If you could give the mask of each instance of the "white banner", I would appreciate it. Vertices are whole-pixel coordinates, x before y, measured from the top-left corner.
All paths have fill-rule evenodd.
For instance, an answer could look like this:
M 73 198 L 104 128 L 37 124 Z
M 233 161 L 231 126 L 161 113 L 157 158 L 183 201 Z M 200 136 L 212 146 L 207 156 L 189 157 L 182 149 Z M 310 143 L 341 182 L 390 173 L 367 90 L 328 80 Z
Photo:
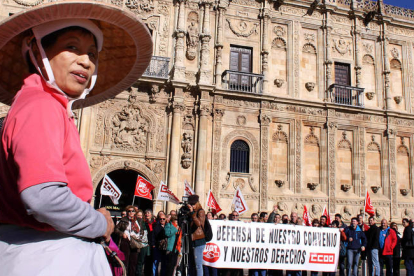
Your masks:
M 242 214 L 248 210 L 248 208 L 243 196 L 239 187 L 237 187 L 232 203 L 233 206 L 234 204 L 234 211 L 239 212 L 237 213 Z
M 104 195 L 109 196 L 115 205 L 118 205 L 119 203 L 118 201 L 122 194 L 122 193 L 118 187 L 115 184 L 109 177 L 109 176 L 105 174 L 105 176 L 103 180 L 100 191 L 101 195 Z
M 264 269 L 295 270 L 301 270 L 331 272 L 336 271 L 339 257 L 340 241 L 340 234 L 339 229 L 331 228 L 321 228 L 283 224 L 253 223 L 249 223 L 233 221 L 213 220 L 209 221 L 213 232 L 213 239 L 207 243 L 203 255 L 204 265 L 219 268 Z
M 184 195 L 186 196 L 195 195 L 195 193 L 193 189 L 191 187 L 187 180 L 185 180 L 184 183 Z
M 161 181 L 160 187 L 158 195 L 157 200 L 164 201 L 173 202 L 171 203 L 179 204 L 180 201 L 164 183 L 165 182 Z

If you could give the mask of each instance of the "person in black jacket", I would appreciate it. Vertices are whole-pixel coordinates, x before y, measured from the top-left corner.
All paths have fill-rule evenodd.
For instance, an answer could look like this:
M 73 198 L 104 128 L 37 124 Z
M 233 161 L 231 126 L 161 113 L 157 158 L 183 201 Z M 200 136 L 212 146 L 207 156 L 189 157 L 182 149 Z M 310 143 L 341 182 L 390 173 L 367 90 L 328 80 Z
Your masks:
M 379 251 L 379 233 L 380 233 L 379 229 L 375 223 L 375 218 L 376 217 L 372 216 L 368 220 L 370 227 L 366 232 L 367 242 L 367 257 L 369 273 L 369 276 L 379 276 L 380 274 Z
M 398 227 L 396 223 L 395 222 L 391 222 L 390 227 L 392 229 L 396 232 L 397 239 L 397 243 L 393 251 L 393 276 L 400 276 L 400 270 L 401 252 L 401 240 L 402 236 L 400 232 L 398 231 Z
M 413 234 L 414 236 L 413 229 L 413 225 L 412 223 L 409 219 L 405 218 L 402 221 L 402 223 L 405 228 L 404 227 L 403 237 L 401 241 L 401 245 L 403 249 L 402 253 L 402 257 L 404 260 L 406 268 L 406 275 L 409 276 L 414 276 L 414 251 Z

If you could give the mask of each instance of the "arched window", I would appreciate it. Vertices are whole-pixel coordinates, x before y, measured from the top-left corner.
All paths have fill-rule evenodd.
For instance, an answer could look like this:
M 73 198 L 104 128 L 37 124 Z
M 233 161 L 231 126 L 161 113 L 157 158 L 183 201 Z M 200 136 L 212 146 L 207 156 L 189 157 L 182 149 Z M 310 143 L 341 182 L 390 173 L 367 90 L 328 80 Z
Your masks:
M 244 141 L 240 140 L 237 140 L 232 143 L 231 147 L 230 166 L 230 172 L 250 173 L 249 172 L 249 148 L 248 144 Z

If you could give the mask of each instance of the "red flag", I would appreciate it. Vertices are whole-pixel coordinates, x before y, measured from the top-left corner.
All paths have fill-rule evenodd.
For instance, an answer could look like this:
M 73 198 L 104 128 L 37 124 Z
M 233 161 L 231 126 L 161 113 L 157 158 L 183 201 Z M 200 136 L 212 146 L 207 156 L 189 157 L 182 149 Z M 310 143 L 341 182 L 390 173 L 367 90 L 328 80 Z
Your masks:
M 218 204 L 211 191 L 210 189 L 207 200 L 207 207 L 209 207 L 214 210 L 215 210 L 216 213 L 220 212 L 222 210 Z
M 306 226 L 311 226 L 311 223 L 308 211 L 306 205 L 304 206 L 303 219 L 304 221 Z
M 321 215 L 326 216 L 327 220 L 327 225 L 330 225 L 332 221 L 331 220 L 330 215 L 329 215 L 327 210 L 325 205 L 323 212 L 323 214 Z
M 372 216 L 375 215 L 375 210 L 371 202 L 371 200 L 368 192 L 368 190 L 366 194 L 365 205 L 365 212 Z
M 148 181 L 144 178 L 140 176 L 139 175 L 137 179 L 136 186 L 134 196 L 145 198 L 151 200 L 152 200 L 152 197 L 151 192 L 155 187 Z

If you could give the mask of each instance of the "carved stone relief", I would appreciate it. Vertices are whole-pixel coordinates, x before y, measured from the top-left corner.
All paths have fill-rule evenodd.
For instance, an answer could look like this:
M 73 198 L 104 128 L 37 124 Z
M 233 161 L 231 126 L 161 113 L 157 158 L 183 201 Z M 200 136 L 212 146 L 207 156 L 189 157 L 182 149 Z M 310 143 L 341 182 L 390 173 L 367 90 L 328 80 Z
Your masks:
M 199 30 L 198 23 L 198 14 L 195 12 L 190 12 L 188 16 L 188 20 L 189 24 L 187 28 L 187 48 L 186 55 L 187 59 L 192 60 L 194 60 L 197 54 L 197 52 L 199 41 L 199 33 L 198 28 Z
M 375 64 L 374 59 L 371 55 L 366 54 L 366 55 L 363 56 L 363 60 L 362 60 L 364 65 L 373 65 Z
M 371 137 L 371 141 L 367 146 L 367 150 L 373 152 L 381 152 L 381 148 L 379 144 L 375 141 L 375 135 L 372 135 Z
M 373 47 L 374 45 L 370 43 L 363 43 L 363 48 L 365 52 L 370 54 L 371 53 L 373 52 Z
M 280 143 L 284 143 L 288 144 L 288 135 L 282 129 L 282 125 L 279 124 L 277 127 L 278 130 L 273 134 L 272 139 L 275 142 Z
M 316 54 L 316 47 L 311 43 L 307 43 L 303 46 L 302 51 L 304 53 Z
M 332 49 L 333 51 L 338 53 L 343 56 L 346 54 L 349 55 L 351 55 L 352 46 L 351 42 L 344 39 L 344 38 L 341 38 L 337 39 L 333 39 L 333 45 Z
M 310 132 L 305 138 L 304 143 L 307 144 L 314 145 L 319 147 L 319 139 L 314 133 L 314 127 L 312 126 L 309 128 Z
M 342 135 L 342 139 L 339 141 L 338 145 L 338 149 L 347 150 L 353 151 L 352 150 L 352 146 L 351 142 L 347 139 L 347 135 L 346 131 L 343 131 Z
M 281 49 L 285 50 L 286 49 L 286 45 L 287 45 L 285 40 L 283 38 L 279 37 L 278 37 L 274 39 L 273 40 L 271 45 L 272 49 Z
M 256 35 L 259 33 L 259 29 L 260 23 L 257 23 L 247 22 L 243 20 L 232 20 L 226 19 L 229 28 L 233 33 L 234 34 L 239 37 L 244 37 L 246 38 L 251 36 L 252 35 Z

